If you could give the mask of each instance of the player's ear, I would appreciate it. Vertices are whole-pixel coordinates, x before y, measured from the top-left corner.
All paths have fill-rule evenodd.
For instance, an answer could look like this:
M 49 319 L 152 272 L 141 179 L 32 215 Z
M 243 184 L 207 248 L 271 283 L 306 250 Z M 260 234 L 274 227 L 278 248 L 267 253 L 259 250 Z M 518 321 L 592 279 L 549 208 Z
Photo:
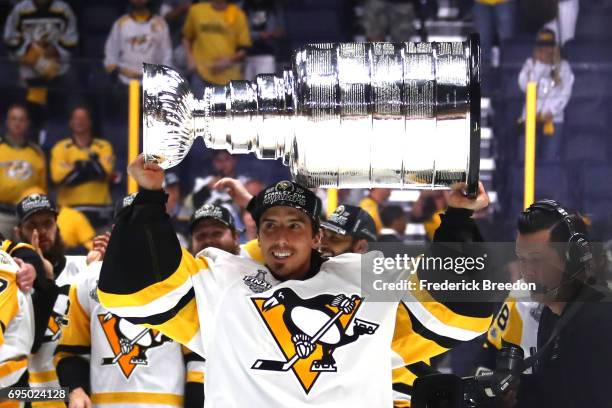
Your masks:
M 16 225 L 13 229 L 13 234 L 16 240 L 18 241 L 22 241 L 22 237 L 20 232 L 20 228 L 17 226 Z
M 312 246 L 311 244 L 312 249 L 318 250 L 321 244 L 322 233 L 320 228 L 317 229 L 312 232 L 314 232 L 312 242 Z
M 368 241 L 364 239 L 358 239 L 354 244 L 352 250 L 352 252 L 360 254 L 366 253 L 368 251 L 369 247 Z

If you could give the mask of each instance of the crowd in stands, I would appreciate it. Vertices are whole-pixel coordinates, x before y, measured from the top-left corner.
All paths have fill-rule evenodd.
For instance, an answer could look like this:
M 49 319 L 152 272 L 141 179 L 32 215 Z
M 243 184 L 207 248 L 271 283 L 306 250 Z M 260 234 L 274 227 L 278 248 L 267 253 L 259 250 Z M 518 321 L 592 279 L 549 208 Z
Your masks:
M 492 98 L 495 136 L 493 153 L 496 163 L 492 185 L 499 193 L 500 206 L 515 209 L 521 195 L 520 171 L 523 159 L 524 97 L 527 81 L 538 83 L 538 145 L 539 185 L 545 189 L 555 179 L 560 190 L 555 197 L 600 218 L 607 216 L 599 207 L 582 202 L 571 194 L 572 185 L 582 183 L 588 175 L 610 175 L 608 166 L 583 166 L 576 172 L 568 170 L 569 150 L 578 137 L 577 115 L 572 113 L 572 99 L 585 68 L 576 69 L 566 53 L 581 35 L 578 0 L 545 1 L 483 0 L 446 2 L 430 0 L 372 0 L 323 2 L 312 0 L 262 0 L 226 1 L 152 0 L 106 1 L 94 6 L 67 0 L 4 1 L 3 81 L 7 96 L 0 104 L 7 120 L 0 147 L 1 166 L 0 223 L 5 234 L 11 232 L 13 206 L 33 188 L 51 194 L 61 208 L 73 208 L 85 216 L 96 231 L 108 227 L 112 213 L 112 204 L 125 194 L 127 106 L 126 83 L 142 78 L 142 61 L 173 66 L 188 78 L 196 97 L 201 95 L 205 85 L 224 84 L 233 79 L 253 79 L 258 73 L 277 72 L 288 64 L 291 49 L 304 42 L 360 40 L 393 41 L 427 39 L 429 22 L 435 20 L 440 6 L 450 3 L 460 10 L 453 18 L 480 33 L 482 48 L 482 74 L 484 95 Z M 167 184 L 176 200 L 168 209 L 177 220 L 189 218 L 189 212 L 205 202 L 225 203 L 248 238 L 250 221 L 229 204 L 229 198 L 211 188 L 220 176 L 238 177 L 256 190 L 271 181 L 288 178 L 288 170 L 276 162 L 260 162 L 251 157 L 232 157 L 226 154 L 208 151 L 198 142 L 181 165 L 172 170 L 173 181 Z M 425 225 L 419 236 L 432 236 L 444 195 L 432 196 L 427 193 L 413 203 L 398 203 L 410 215 L 409 226 L 416 223 Z M 383 205 L 387 198 L 377 199 L 377 191 L 344 193 L 349 203 L 362 205 L 374 214 L 378 232 L 382 228 L 377 205 Z M 599 148 L 588 149 L 605 156 L 610 143 L 603 135 L 596 135 Z M 587 125 L 590 135 L 605 128 Z M 7 85 L 11 73 L 6 67 L 19 68 Z M 606 122 L 607 118 L 594 118 L 592 123 Z M 609 196 L 596 189 L 592 196 Z M 598 67 L 589 66 L 591 75 Z

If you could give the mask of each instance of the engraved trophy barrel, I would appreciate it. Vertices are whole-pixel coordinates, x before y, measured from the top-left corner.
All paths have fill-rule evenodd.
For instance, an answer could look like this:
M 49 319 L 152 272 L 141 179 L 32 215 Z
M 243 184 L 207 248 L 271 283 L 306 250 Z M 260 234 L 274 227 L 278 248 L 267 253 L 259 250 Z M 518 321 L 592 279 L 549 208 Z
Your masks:
M 143 84 L 144 148 L 145 160 L 155 162 L 164 168 L 173 167 L 184 158 L 196 137 L 201 136 L 209 149 L 225 149 L 231 153 L 253 153 L 260 159 L 281 159 L 288 165 L 295 180 L 308 187 L 366 188 L 377 187 L 420 189 L 444 189 L 457 182 L 467 182 L 469 194 L 477 190 L 480 155 L 480 50 L 478 37 L 475 33 L 465 42 L 434 42 L 310 44 L 294 52 L 292 69 L 277 75 L 259 75 L 254 83 L 246 81 L 231 81 L 228 85 L 207 87 L 202 99 L 195 99 L 187 84 L 176 71 L 164 66 L 145 64 Z

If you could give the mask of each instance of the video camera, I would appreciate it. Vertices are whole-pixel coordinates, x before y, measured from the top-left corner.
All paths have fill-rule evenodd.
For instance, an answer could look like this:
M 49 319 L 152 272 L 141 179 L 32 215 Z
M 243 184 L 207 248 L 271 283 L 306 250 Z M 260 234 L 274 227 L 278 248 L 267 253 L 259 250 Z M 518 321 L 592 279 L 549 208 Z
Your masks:
M 475 376 L 462 378 L 452 374 L 434 374 L 417 378 L 414 383 L 411 404 L 413 408 L 490 408 L 496 407 L 496 397 L 503 395 L 518 378 L 523 371 L 524 354 L 522 348 L 513 345 L 503 346 L 497 356 L 496 363 L 496 368 L 493 372 L 489 370 L 476 374 Z

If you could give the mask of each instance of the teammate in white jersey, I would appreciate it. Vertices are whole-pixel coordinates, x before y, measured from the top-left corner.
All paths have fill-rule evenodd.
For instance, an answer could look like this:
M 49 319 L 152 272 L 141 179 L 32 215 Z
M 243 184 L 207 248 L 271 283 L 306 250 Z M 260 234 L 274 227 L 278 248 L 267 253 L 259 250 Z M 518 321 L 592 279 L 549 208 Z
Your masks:
M 15 260 L 6 252 L 0 249 L 0 388 L 6 388 L 12 386 L 27 386 L 27 357 L 34 342 L 34 313 L 31 296 L 21 291 L 17 284 L 17 274 L 24 262 Z M 14 403 L 11 407 L 20 405 Z M 0 406 L 4 406 L 1 402 Z
M 155 330 L 144 330 L 111 313 L 100 305 L 96 295 L 100 263 L 94 261 L 87 271 L 74 282 L 70 289 L 70 300 L 71 308 L 67 317 L 68 325 L 63 333 L 56 353 L 55 362 L 61 384 L 70 388 L 70 407 L 101 407 L 119 404 L 133 408 L 149 406 L 199 408 L 203 406 L 204 359 Z M 110 233 L 94 238 L 94 249 L 88 255 L 88 260 L 103 260 Z M 135 194 L 118 201 L 115 211 L 115 218 L 134 200 Z
M 28 383 L 32 387 L 58 388 L 59 384 L 53 363 L 53 356 L 61 334 L 62 327 L 67 323 L 66 319 L 70 305 L 68 294 L 70 285 L 81 272 L 87 267 L 86 256 L 66 256 L 57 223 L 58 210 L 52 200 L 44 194 L 29 194 L 17 206 L 18 225 L 15 229 L 15 234 L 21 241 L 31 245 L 39 251 L 44 261 L 53 268 L 49 284 L 55 287 L 49 292 L 54 292 L 53 296 L 48 296 L 44 305 L 35 298 L 35 309 L 42 316 L 36 320 L 39 326 L 44 325 L 40 341 L 33 349 L 29 359 L 28 370 L 29 374 Z M 65 403 L 57 401 L 42 402 L 32 402 L 33 408 L 64 408 Z M 41 322 L 43 314 L 47 320 Z
M 112 312 L 146 328 L 158 330 L 207 358 L 206 406 L 326 406 L 340 402 L 347 406 L 390 406 L 392 402 L 391 369 L 423 360 L 447 350 L 459 342 L 475 338 L 488 328 L 492 311 L 490 306 L 461 303 L 445 304 L 435 298 L 440 294 L 416 290 L 405 294 L 406 300 L 399 302 L 364 301 L 361 279 L 361 263 L 378 254 L 345 254 L 326 260 L 316 251 L 320 243 L 319 218 L 322 203 L 312 192 L 295 183 L 283 181 L 269 187 L 250 201 L 248 209 L 258 226 L 258 240 L 265 265 L 215 249 L 205 249 L 197 258 L 180 248 L 164 211 L 163 170 L 155 165 L 145 165 L 140 157 L 129 165 L 129 171 L 142 188 L 132 204 L 115 225 L 101 271 L 98 292 L 101 303 Z M 471 218 L 472 211 L 487 206 L 488 200 L 481 185 L 477 200 L 469 200 L 456 189 L 449 200 L 451 207 L 443 216 L 438 238 L 445 241 L 477 241 L 480 237 Z M 465 277 L 442 271 L 426 271 L 427 280 L 460 280 Z M 420 270 L 413 275 L 416 280 L 424 278 Z

